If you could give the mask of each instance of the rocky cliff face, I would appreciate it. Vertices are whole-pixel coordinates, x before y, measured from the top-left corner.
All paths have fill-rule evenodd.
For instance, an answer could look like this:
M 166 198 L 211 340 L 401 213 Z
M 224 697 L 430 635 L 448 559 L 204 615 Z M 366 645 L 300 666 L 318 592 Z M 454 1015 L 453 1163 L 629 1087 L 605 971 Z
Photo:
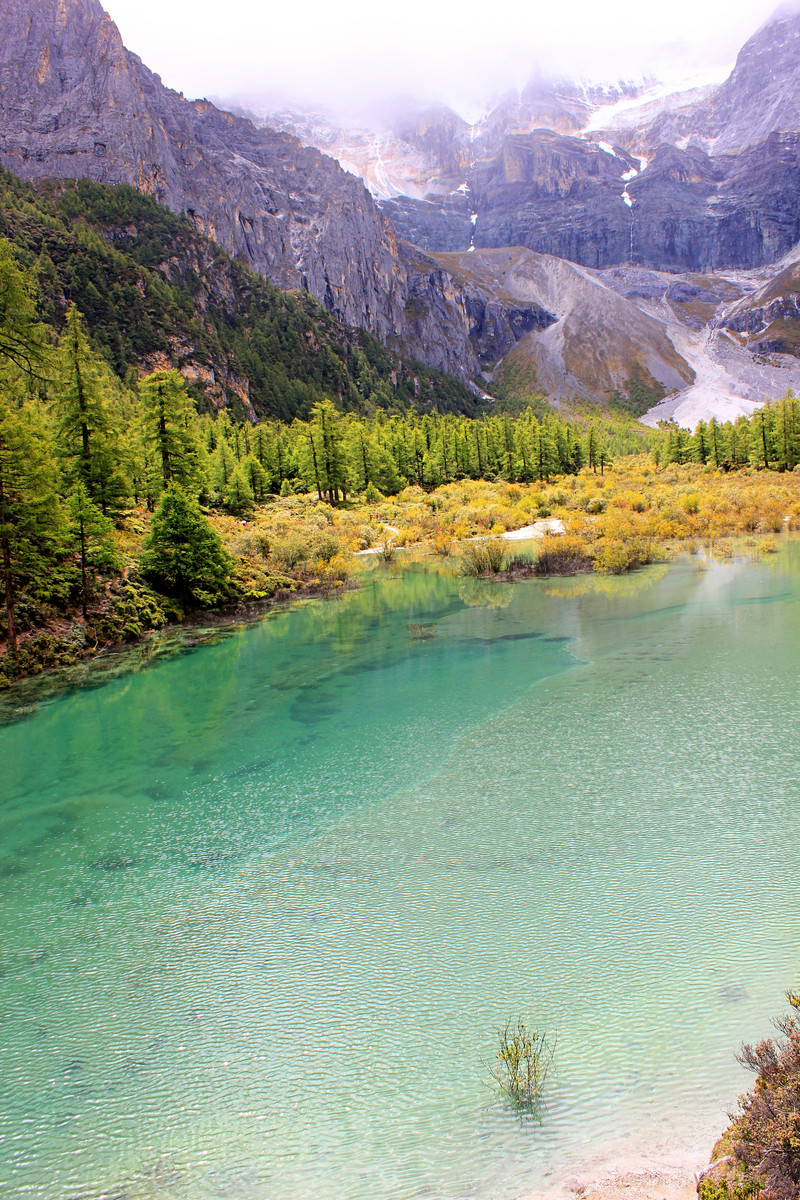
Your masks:
M 118 30 L 96 0 L 5 0 L 0 35 L 0 162 L 23 177 L 86 177 L 104 183 L 129 182 L 176 212 L 186 212 L 203 231 L 282 287 L 305 287 L 344 323 L 364 326 L 385 338 L 403 329 L 406 282 L 393 235 L 361 183 L 328 158 L 285 134 L 262 130 L 203 101 L 190 102 L 162 85 L 160 79 L 124 48 Z
M 429 198 L 425 201 L 396 197 L 382 206 L 401 236 L 410 237 L 429 252 L 467 249 L 471 242 L 477 249 L 519 245 L 595 268 L 620 264 L 644 266 L 660 270 L 702 270 L 757 266 L 777 260 L 800 239 L 800 134 L 774 134 L 739 154 L 710 156 L 700 148 L 661 145 L 648 161 L 619 145 L 539 131 L 506 139 L 499 154 L 472 167 L 465 200 Z
M 713 154 L 734 154 L 763 141 L 773 132 L 794 132 L 800 130 L 800 13 L 777 15 L 751 37 L 738 55 L 735 67 L 728 79 L 706 99 L 690 108 L 658 117 L 640 132 L 640 144 L 652 146 L 689 139 Z

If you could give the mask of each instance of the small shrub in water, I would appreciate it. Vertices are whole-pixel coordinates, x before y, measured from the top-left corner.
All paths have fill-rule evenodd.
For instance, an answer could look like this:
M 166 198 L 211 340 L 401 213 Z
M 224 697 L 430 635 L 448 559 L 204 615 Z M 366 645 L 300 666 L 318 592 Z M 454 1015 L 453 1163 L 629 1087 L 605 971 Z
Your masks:
M 540 552 L 535 565 L 536 574 L 543 576 L 569 576 L 592 570 L 593 561 L 586 544 L 579 536 L 570 534 L 562 535 L 547 535 L 543 538 Z
M 478 576 L 486 574 L 499 574 L 503 569 L 507 553 L 507 546 L 501 538 L 494 538 L 483 541 L 468 543 L 461 548 L 460 573 L 466 576 Z
M 409 634 L 412 640 L 428 640 L 436 636 L 435 624 L 408 623 Z
M 497 1033 L 498 1043 L 494 1062 L 490 1067 L 490 1072 L 505 1097 L 515 1105 L 524 1106 L 533 1105 L 541 1099 L 546 1078 L 553 1059 L 555 1044 L 548 1043 L 546 1034 L 528 1028 L 519 1017 L 516 1021 L 509 1020 Z

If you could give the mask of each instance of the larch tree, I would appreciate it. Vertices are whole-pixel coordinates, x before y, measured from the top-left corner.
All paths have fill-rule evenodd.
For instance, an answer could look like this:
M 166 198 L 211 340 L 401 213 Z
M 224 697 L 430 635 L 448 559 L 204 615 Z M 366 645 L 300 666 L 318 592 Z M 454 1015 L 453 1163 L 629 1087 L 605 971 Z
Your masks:
M 15 406 L 0 392 L 0 568 L 2 575 L 9 652 L 15 658 L 17 651 L 16 600 L 20 585 L 31 585 L 35 591 L 45 588 L 60 523 L 53 454 L 46 430 L 33 413 Z
M 191 490 L 196 472 L 196 454 L 191 422 L 195 415 L 195 404 L 187 392 L 183 378 L 176 369 L 151 373 L 140 383 L 140 410 L 144 440 L 148 453 L 148 465 L 151 482 L 151 494 L 157 497 L 173 482 Z

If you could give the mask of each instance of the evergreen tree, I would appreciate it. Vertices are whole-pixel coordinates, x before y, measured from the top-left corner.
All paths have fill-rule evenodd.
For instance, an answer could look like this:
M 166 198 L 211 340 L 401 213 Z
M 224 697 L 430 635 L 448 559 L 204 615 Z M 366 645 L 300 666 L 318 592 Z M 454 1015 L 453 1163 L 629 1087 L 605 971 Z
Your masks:
M 211 489 L 218 497 L 224 497 L 234 472 L 237 466 L 237 460 L 226 438 L 220 436 L 216 449 L 209 462 L 209 472 Z
M 306 477 L 313 480 L 320 499 L 327 498 L 332 505 L 345 498 L 348 487 L 346 453 L 339 414 L 328 399 L 313 406 L 311 423 L 306 427 L 303 454 Z
M 241 464 L 246 480 L 250 487 L 254 500 L 262 503 L 269 490 L 269 479 L 259 460 L 254 453 L 249 453 Z
M 186 495 L 173 481 L 164 492 L 152 521 L 151 531 L 145 542 L 140 564 L 142 573 L 167 595 L 174 596 L 184 604 L 196 607 L 212 605 L 225 598 L 229 590 L 231 563 L 218 536 L 202 513 L 196 501 Z
M 59 340 L 54 400 L 59 426 L 59 451 L 65 463 L 68 482 L 81 481 L 92 499 L 98 499 L 101 489 L 100 479 L 113 472 L 113 467 L 107 458 L 108 448 L 104 462 L 100 443 L 108 438 L 110 421 L 106 403 L 109 395 L 109 370 L 90 347 L 81 315 L 74 304 L 69 307 L 64 332 Z
M 254 505 L 253 491 L 246 474 L 241 464 L 237 463 L 225 489 L 223 501 L 226 510 L 235 515 L 240 515 L 246 512 L 252 512 Z
M 750 420 L 750 456 L 754 464 L 768 469 L 777 458 L 777 454 L 775 445 L 773 411 L 769 403 L 756 410 Z
M 81 575 L 81 601 L 82 615 L 86 618 L 88 601 L 95 581 L 93 577 L 95 569 L 108 571 L 113 570 L 117 563 L 111 538 L 112 523 L 92 501 L 83 481 L 79 479 L 67 502 L 68 529 L 76 545 Z
M 30 585 L 35 593 L 48 594 L 48 572 L 53 560 L 59 525 L 59 510 L 52 450 L 45 427 L 29 411 L 12 407 L 0 392 L 0 555 L 9 650 L 13 657 L 17 652 L 17 635 L 15 615 L 17 595 L 20 585 Z
M 149 453 L 149 471 L 154 484 L 153 493 L 156 497 L 173 482 L 187 489 L 196 484 L 196 451 L 192 434 L 192 420 L 195 414 L 195 403 L 186 391 L 185 382 L 176 369 L 153 372 L 143 380 L 140 387 L 141 417 L 145 443 Z

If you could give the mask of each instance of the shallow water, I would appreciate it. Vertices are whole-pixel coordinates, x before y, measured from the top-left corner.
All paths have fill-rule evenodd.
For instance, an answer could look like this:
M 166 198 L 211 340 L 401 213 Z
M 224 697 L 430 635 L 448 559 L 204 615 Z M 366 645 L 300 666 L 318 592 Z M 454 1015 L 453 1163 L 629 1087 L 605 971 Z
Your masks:
M 0 733 L 0 1191 L 2 1197 L 233 1200 L 504 1200 L 547 1187 L 606 1145 L 704 1155 L 748 1078 L 733 1058 L 740 1040 L 763 1034 L 797 976 L 800 602 L 800 546 L 789 543 L 763 562 L 650 568 L 630 578 L 481 585 L 433 569 L 375 567 L 358 593 L 281 612 L 214 645 L 87 691 L 61 696 Z M 516 1114 L 487 1086 L 496 1028 L 516 1014 L 557 1036 L 556 1065 L 538 1118 Z M 408 623 L 435 626 L 435 637 L 418 641 Z

